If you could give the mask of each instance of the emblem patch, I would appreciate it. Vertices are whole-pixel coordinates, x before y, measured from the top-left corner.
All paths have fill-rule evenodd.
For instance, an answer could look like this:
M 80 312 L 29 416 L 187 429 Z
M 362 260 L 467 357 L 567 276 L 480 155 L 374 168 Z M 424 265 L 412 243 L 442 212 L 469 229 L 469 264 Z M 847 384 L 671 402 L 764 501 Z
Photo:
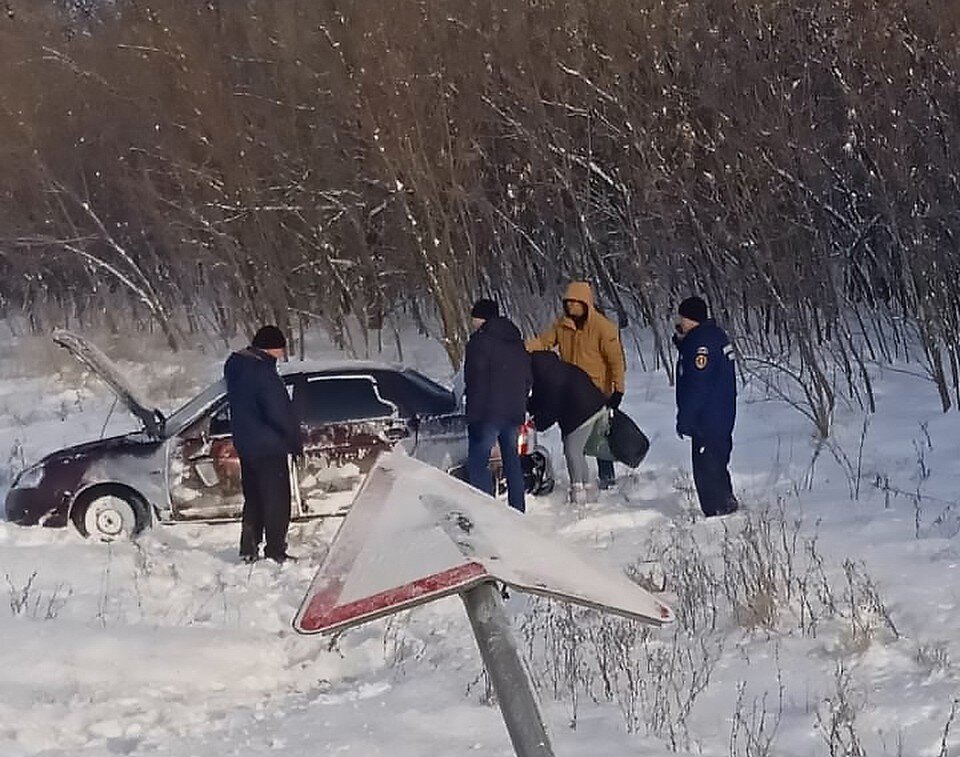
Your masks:
M 699 370 L 703 370 L 707 367 L 709 359 L 709 351 L 707 347 L 702 346 L 697 349 L 697 351 L 694 362 L 695 367 Z

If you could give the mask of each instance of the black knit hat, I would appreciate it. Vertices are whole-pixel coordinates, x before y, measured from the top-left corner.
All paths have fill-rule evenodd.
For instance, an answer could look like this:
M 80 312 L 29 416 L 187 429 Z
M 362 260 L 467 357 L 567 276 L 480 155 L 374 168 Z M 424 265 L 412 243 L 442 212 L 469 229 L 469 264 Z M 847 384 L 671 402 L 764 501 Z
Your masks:
M 273 325 L 268 325 L 260 328 L 255 335 L 252 341 L 252 347 L 263 350 L 285 349 L 287 345 L 286 339 L 282 331 L 277 327 Z
M 708 319 L 708 310 L 705 301 L 698 297 L 694 296 L 686 299 L 681 302 L 678 309 L 679 315 L 690 320 L 702 323 Z
M 483 320 L 488 320 L 499 316 L 499 306 L 493 299 L 483 298 L 476 301 L 471 311 L 471 317 Z

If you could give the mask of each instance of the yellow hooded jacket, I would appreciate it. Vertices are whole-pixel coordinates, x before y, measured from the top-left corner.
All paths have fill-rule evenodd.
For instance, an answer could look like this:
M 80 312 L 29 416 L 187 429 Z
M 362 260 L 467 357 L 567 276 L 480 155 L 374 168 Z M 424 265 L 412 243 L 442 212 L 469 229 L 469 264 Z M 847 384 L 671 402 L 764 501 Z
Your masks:
M 563 299 L 579 301 L 585 304 L 587 309 L 587 319 L 582 329 L 578 329 L 572 319 L 564 315 L 539 336 L 525 341 L 529 352 L 558 349 L 561 360 L 577 366 L 586 372 L 597 387 L 608 396 L 615 391 L 625 392 L 625 359 L 617 327 L 595 309 L 595 302 L 591 285 L 586 282 L 571 282 Z

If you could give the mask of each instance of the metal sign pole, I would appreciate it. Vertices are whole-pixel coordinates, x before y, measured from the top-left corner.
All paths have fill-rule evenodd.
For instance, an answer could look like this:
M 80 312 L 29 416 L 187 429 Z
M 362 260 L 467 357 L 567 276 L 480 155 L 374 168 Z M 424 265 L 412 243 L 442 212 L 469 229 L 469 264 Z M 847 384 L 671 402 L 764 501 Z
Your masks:
M 485 582 L 461 594 L 486 669 L 491 678 L 502 714 L 517 757 L 554 757 L 540 711 L 513 637 L 510 625 L 497 590 L 492 582 Z

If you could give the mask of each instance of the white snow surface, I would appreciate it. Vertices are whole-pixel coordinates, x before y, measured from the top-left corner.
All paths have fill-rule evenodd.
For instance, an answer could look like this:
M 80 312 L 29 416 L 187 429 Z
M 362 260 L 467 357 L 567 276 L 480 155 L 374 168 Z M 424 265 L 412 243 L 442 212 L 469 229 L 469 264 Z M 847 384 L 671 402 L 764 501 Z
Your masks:
M 566 505 L 561 484 L 549 499 L 529 498 L 527 519 L 539 529 L 609 565 L 662 578 L 679 622 L 632 637 L 628 620 L 603 623 L 588 611 L 573 611 L 513 592 L 506 604 L 534 674 L 557 756 L 684 755 L 817 757 L 830 754 L 960 756 L 960 729 L 950 712 L 960 692 L 960 588 L 960 467 L 956 453 L 957 415 L 941 413 L 937 393 L 915 364 L 873 369 L 878 408 L 867 424 L 857 406 L 839 405 L 834 437 L 817 457 L 811 425 L 796 410 L 752 384 L 742 387 L 732 469 L 744 512 L 719 520 L 702 520 L 692 499 L 688 444 L 674 437 L 674 394 L 663 373 L 643 371 L 633 359 L 624 408 L 652 438 L 651 454 L 637 471 L 620 470 L 619 485 L 591 506 Z M 237 562 L 237 524 L 157 527 L 134 542 L 109 545 L 85 541 L 72 529 L 23 528 L 0 521 L 0 578 L 8 602 L 0 602 L 0 756 L 161 755 L 212 757 L 231 755 L 511 755 L 511 747 L 498 711 L 485 694 L 479 658 L 461 603 L 450 598 L 328 638 L 296 635 L 290 624 L 338 525 L 316 521 L 291 527 L 290 550 L 303 558 L 293 565 Z M 20 338 L 0 357 L 0 496 L 19 469 L 58 447 L 134 427 L 121 409 L 109 416 L 110 392 L 39 340 Z M 93 338 L 151 398 L 167 397 L 173 407 L 218 377 L 227 346 L 201 343 L 176 356 L 140 337 L 135 346 Z M 749 550 L 735 550 L 766 528 L 774 536 L 763 544 L 795 541 L 797 548 L 779 550 L 775 572 L 800 576 L 787 593 L 773 574 L 757 580 Z M 451 377 L 440 350 L 424 340 L 405 345 L 407 363 L 443 380 Z M 758 584 L 748 603 L 735 607 L 722 584 L 739 574 Z M 610 657 L 600 667 L 589 630 L 611 631 Z M 542 437 L 559 454 L 556 431 Z

